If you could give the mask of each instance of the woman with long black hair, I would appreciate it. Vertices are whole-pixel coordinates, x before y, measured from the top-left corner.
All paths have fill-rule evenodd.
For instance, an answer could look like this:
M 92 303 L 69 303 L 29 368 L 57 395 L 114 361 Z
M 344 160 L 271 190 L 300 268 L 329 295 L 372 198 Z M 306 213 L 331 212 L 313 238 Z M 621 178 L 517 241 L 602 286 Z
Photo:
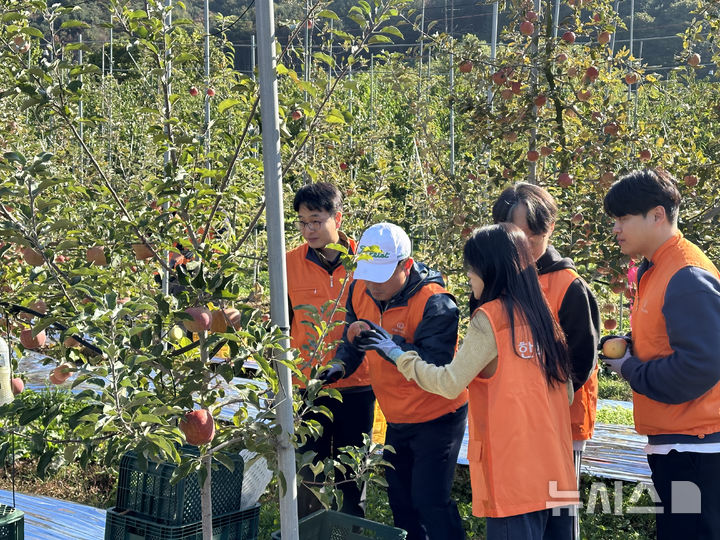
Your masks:
M 471 287 L 479 306 L 472 315 L 466 337 L 452 363 L 441 367 L 427 363 L 413 351 L 404 352 L 376 327 L 361 334 L 355 342 L 360 348 L 376 350 L 409 380 L 414 380 L 422 389 L 450 398 L 469 388 L 469 455 L 474 515 L 487 518 L 487 539 L 571 539 L 572 521 L 566 508 L 560 516 L 557 508 L 578 504 L 568 404 L 572 397 L 572 386 L 568 385 L 571 367 L 564 337 L 542 294 L 532 254 L 526 236 L 515 225 L 504 223 L 475 230 L 464 246 L 464 261 Z

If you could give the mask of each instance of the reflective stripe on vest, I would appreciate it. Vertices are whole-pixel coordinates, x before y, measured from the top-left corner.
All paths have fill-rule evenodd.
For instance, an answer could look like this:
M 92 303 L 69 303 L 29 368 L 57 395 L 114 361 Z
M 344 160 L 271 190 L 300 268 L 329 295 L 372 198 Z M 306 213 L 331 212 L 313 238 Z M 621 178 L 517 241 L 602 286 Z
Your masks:
M 489 318 L 498 348 L 498 363 L 496 372 L 489 378 L 476 377 L 470 385 L 468 462 L 470 466 L 473 514 L 480 517 L 505 517 L 577 503 L 576 489 L 567 390 L 564 384 L 548 385 L 536 358 L 529 328 L 524 324 L 515 324 L 515 346 L 513 346 L 509 321 L 499 299 L 485 304 L 480 308 Z
M 662 245 L 653 255 L 653 265 L 641 277 L 633 306 L 631 323 L 634 355 L 644 362 L 667 356 L 673 353 L 666 330 L 666 322 L 662 312 L 667 287 L 672 277 L 681 269 L 690 266 L 701 268 L 718 277 L 718 270 L 699 248 L 685 239 L 678 233 Z M 656 401 L 637 393 L 633 393 L 633 406 L 636 429 L 639 433 L 648 435 L 673 434 L 703 435 L 720 431 L 720 382 L 702 396 L 686 403 L 676 404 L 667 404 Z
M 390 363 L 373 351 L 367 351 L 366 360 L 369 366 L 370 380 L 375 394 L 388 423 L 419 423 L 433 420 L 456 410 L 467 402 L 467 389 L 454 399 L 447 399 L 441 396 L 424 391 L 413 381 L 409 381 Z M 415 292 L 406 305 L 390 307 L 381 313 L 377 305 L 368 293 L 364 281 L 356 281 L 352 299 L 354 311 L 358 319 L 367 319 L 379 325 L 392 334 L 401 336 L 409 343 L 413 343 L 415 330 L 421 322 L 427 300 L 433 295 L 448 293 L 443 287 L 435 283 L 427 283 Z

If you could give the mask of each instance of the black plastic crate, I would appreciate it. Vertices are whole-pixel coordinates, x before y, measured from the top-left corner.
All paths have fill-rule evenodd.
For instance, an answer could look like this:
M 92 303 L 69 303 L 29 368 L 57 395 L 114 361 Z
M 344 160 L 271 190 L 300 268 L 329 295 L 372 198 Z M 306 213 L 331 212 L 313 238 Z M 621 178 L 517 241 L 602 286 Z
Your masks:
M 23 512 L 12 507 L 0 504 L 0 540 L 24 540 L 24 514 Z
M 192 473 L 173 485 L 170 480 L 176 468 L 175 463 L 159 463 L 148 461 L 147 471 L 139 470 L 137 455 L 131 451 L 121 457 L 116 506 L 116 510 L 120 512 L 127 510 L 135 512 L 137 516 L 152 520 L 163 525 L 179 526 L 194 523 L 201 519 L 201 496 L 199 480 L 197 473 Z M 212 509 L 214 516 L 224 516 L 240 509 L 244 463 L 238 453 L 231 457 L 235 466 L 233 472 L 217 461 L 212 462 L 218 466 L 213 469 L 211 477 Z M 197 449 L 183 447 L 182 452 L 197 455 Z
M 408 534 L 404 530 L 343 513 L 327 510 L 320 510 L 299 520 L 299 540 L 361 540 L 371 538 L 377 540 L 404 540 Z M 272 540 L 281 540 L 281 531 L 276 531 L 271 535 Z
M 200 522 L 179 526 L 160 525 L 152 520 L 139 516 L 136 512 L 120 512 L 116 508 L 107 510 L 105 530 L 105 540 L 202 540 L 202 523 Z M 234 512 L 213 518 L 213 540 L 257 540 L 259 523 L 260 505 L 256 505 L 250 509 Z

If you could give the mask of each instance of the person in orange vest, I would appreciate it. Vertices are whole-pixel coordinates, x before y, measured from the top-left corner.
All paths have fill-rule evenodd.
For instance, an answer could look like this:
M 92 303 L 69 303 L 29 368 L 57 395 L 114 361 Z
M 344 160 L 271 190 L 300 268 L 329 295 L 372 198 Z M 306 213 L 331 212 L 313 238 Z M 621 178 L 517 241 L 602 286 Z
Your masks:
M 299 364 L 306 376 L 310 377 L 312 365 L 327 364 L 333 360 L 332 352 L 320 357 L 313 353 L 317 336 L 312 336 L 308 324 L 313 322 L 311 315 L 302 305 L 311 305 L 320 310 L 328 301 L 339 300 L 338 306 L 342 308 L 346 301 L 349 283 L 342 287 L 347 273 L 340 261 L 340 253 L 328 247 L 328 244 L 340 244 L 353 253 L 356 243 L 340 230 L 342 222 L 342 195 L 335 185 L 323 182 L 304 185 L 296 192 L 293 203 L 297 216 L 295 224 L 305 241 L 302 245 L 288 252 L 286 256 L 288 290 L 291 320 L 291 344 L 299 353 Z M 316 439 L 311 439 L 297 450 L 298 454 L 316 451 L 315 461 L 321 461 L 329 457 L 337 457 L 340 447 L 363 445 L 363 434 L 371 432 L 375 399 L 370 384 L 367 365 L 359 367 L 353 376 L 330 385 L 339 390 L 342 400 L 326 396 L 316 399 L 313 405 L 327 407 L 333 418 L 319 413 L 310 415 L 306 420 L 316 420 L 322 427 L 322 434 Z M 338 471 L 335 477 L 343 494 L 342 512 L 363 517 L 365 505 L 365 487 L 347 479 Z M 318 481 L 306 467 L 301 472 L 303 482 L 298 489 L 298 516 L 303 517 L 321 508 L 319 500 L 304 483 Z M 342 338 L 343 325 L 337 325 L 325 339 L 327 344 Z M 343 309 L 337 309 L 333 321 L 344 321 Z
M 557 205 L 552 196 L 540 186 L 519 182 L 503 191 L 493 205 L 492 214 L 494 223 L 510 222 L 519 227 L 527 236 L 537 268 L 541 287 L 555 318 L 564 332 L 570 356 L 572 371 L 571 377 L 575 391 L 573 402 L 570 409 L 575 468 L 579 488 L 581 460 L 586 443 L 592 436 L 595 424 L 598 394 L 598 377 L 597 348 L 600 331 L 600 316 L 596 300 L 591 290 L 577 272 L 571 259 L 562 257 L 550 242 L 557 218 Z M 574 539 L 580 540 L 579 513 L 574 514 Z
M 396 527 L 407 530 L 407 540 L 463 540 L 465 535 L 457 506 L 450 496 L 456 463 L 464 434 L 467 416 L 467 392 L 463 391 L 449 399 L 426 392 L 413 382 L 407 380 L 375 352 L 365 353 L 349 342 L 346 334 L 336 354 L 335 376 L 354 376 L 358 365 L 368 364 L 372 387 L 387 421 L 386 444 L 394 447 L 394 452 L 385 450 L 384 457 L 392 466 L 385 469 L 388 497 Z M 389 336 L 400 350 L 417 352 L 438 366 L 451 362 L 456 349 L 459 311 L 452 295 L 445 288 L 441 274 L 412 259 L 410 239 L 402 228 L 392 223 L 378 223 L 368 228 L 359 241 L 359 253 L 369 253 L 370 258 L 358 261 L 346 308 L 346 323 L 363 319 L 373 328 Z
M 677 226 L 681 196 L 675 179 L 666 171 L 657 168 L 634 171 L 614 183 L 604 198 L 604 211 L 614 219 L 613 233 L 622 253 L 631 257 L 642 257 L 631 318 L 632 347 L 619 359 L 602 358 L 612 370 L 628 381 L 632 389 L 635 426 L 638 433 L 647 435 L 648 443 L 645 449 L 658 499 L 656 507 L 657 539 L 664 540 L 683 538 L 704 539 L 720 539 L 720 384 L 720 276 L 717 268 L 698 247 L 683 237 Z
M 570 360 L 562 331 L 543 297 L 529 244 L 521 230 L 512 224 L 502 223 L 475 230 L 464 246 L 464 260 L 473 293 L 479 304 L 472 317 L 464 342 L 450 364 L 436 365 L 426 360 L 421 351 L 404 351 L 391 339 L 375 329 L 364 331 L 356 340 L 361 350 L 374 351 L 388 362 L 387 366 L 424 389 L 451 399 L 469 390 L 469 438 L 468 457 L 471 478 L 473 515 L 487 518 L 487 539 L 566 540 L 572 536 L 572 520 L 567 512 L 560 513 L 555 509 L 578 503 L 572 453 L 569 402 L 573 395 L 570 380 Z

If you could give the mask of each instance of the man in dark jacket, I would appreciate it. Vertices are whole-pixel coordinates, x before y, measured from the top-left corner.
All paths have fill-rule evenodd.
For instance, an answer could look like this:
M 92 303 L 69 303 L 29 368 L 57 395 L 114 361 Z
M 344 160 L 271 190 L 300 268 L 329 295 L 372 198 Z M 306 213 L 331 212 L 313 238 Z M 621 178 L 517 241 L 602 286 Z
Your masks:
M 572 260 L 561 256 L 550 243 L 557 216 L 557 206 L 552 196 L 544 189 L 535 185 L 521 182 L 504 190 L 494 204 L 492 210 L 494 223 L 511 222 L 523 230 L 528 239 L 535 259 L 541 286 L 552 311 L 564 332 L 567 342 L 573 370 L 572 381 L 575 393 L 571 411 L 571 422 L 576 473 L 579 482 L 581 459 L 587 440 L 592 437 L 595 422 L 598 390 L 597 365 L 597 350 L 600 320 L 597 303 L 589 287 L 576 271 Z M 574 538 L 579 538 L 579 516 L 574 516 Z
M 335 357 L 335 376 L 350 376 L 365 359 L 370 371 L 370 381 L 380 406 L 387 420 L 386 444 L 391 445 L 396 452 L 385 451 L 385 457 L 394 467 L 386 469 L 389 500 L 396 526 L 408 531 L 408 540 L 457 540 L 465 537 L 460 515 L 450 495 L 456 462 L 465 429 L 467 413 L 467 391 L 463 391 L 456 399 L 449 399 L 423 391 L 412 381 L 407 380 L 375 351 L 363 352 L 349 342 L 346 331 Z M 425 359 L 440 366 L 452 362 L 457 343 L 459 311 L 452 296 L 446 290 L 440 273 L 412 260 L 410 239 L 401 228 L 391 223 L 379 223 L 366 230 L 358 244 L 358 252 L 370 254 L 369 259 L 359 261 L 348 297 L 346 319 L 348 325 L 359 319 L 367 321 L 378 331 L 389 337 L 405 351 L 416 350 Z
M 642 258 L 631 318 L 632 345 L 620 359 L 604 358 L 610 369 L 628 381 L 632 389 L 635 426 L 638 433 L 648 436 L 648 444 L 645 450 L 659 500 L 656 504 L 657 538 L 661 540 L 688 539 L 720 539 L 720 375 L 720 271 L 698 247 L 683 237 L 678 228 L 678 216 L 681 197 L 674 178 L 663 169 L 646 169 L 631 172 L 613 184 L 604 200 L 604 209 L 614 220 L 613 231 L 623 255 Z

